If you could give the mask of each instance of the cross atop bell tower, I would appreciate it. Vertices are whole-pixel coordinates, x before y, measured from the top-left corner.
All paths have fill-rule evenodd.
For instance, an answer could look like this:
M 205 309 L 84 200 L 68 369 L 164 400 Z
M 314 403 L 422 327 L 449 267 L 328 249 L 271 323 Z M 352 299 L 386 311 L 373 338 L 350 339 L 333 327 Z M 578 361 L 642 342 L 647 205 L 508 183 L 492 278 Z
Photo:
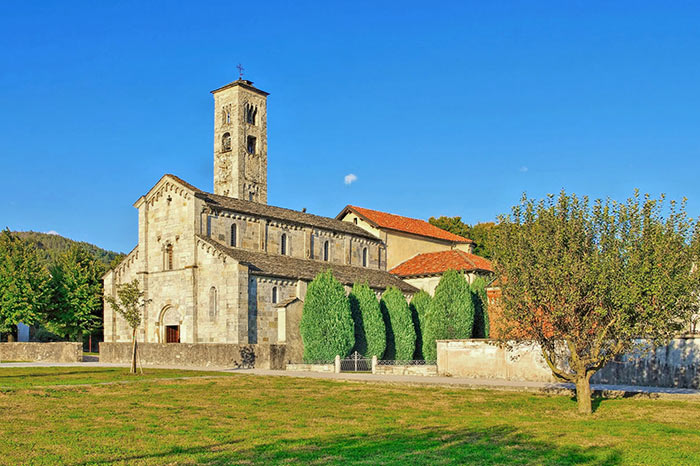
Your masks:
M 239 79 L 213 91 L 215 101 L 214 130 L 214 193 L 220 195 L 267 204 L 267 99 L 268 93 L 254 87 L 252 81 L 243 79 L 243 67 L 238 64 Z

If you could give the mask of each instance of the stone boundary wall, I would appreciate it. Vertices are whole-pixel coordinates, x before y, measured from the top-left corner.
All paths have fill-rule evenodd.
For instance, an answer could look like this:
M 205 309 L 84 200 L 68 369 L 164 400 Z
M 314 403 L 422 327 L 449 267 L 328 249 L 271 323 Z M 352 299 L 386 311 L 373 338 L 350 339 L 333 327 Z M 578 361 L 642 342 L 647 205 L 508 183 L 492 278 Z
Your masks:
M 375 366 L 374 374 L 385 375 L 406 375 L 429 376 L 438 376 L 438 369 L 436 365 L 381 365 L 379 364 Z
M 468 340 L 437 340 L 437 360 L 438 374 L 442 376 L 452 376 L 474 378 L 486 378 L 525 381 L 554 382 L 556 381 L 545 361 L 537 344 L 530 342 L 519 343 L 510 351 L 490 343 L 489 340 L 477 339 Z
M 335 371 L 335 364 L 306 364 L 301 363 L 297 364 L 286 364 L 286 371 L 302 371 L 334 373 Z
M 684 337 L 672 340 L 668 345 L 649 351 L 639 351 L 624 355 L 611 362 L 593 376 L 590 382 L 605 384 L 622 384 L 696 389 L 700 389 L 700 337 Z
M 76 342 L 53 342 L 49 343 L 27 342 L 15 342 L 11 343 L 0 343 L 0 361 L 27 361 L 58 362 L 63 363 L 82 362 L 83 358 L 83 347 L 82 343 Z
M 246 353 L 252 352 L 254 359 L 254 367 L 264 369 L 285 369 L 285 345 L 266 344 L 256 344 L 246 345 L 218 343 L 194 344 L 172 343 L 138 343 L 140 361 L 144 366 L 163 365 L 189 367 L 217 367 L 234 368 L 241 367 Z M 101 342 L 100 347 L 100 362 L 113 363 L 131 363 L 132 343 L 127 342 L 117 343 Z
M 489 378 L 511 380 L 557 382 L 541 354 L 539 346 L 533 342 L 522 342 L 515 345 L 511 351 L 500 347 L 487 340 L 473 339 L 469 340 L 441 340 L 437 342 L 439 375 L 479 378 Z M 591 379 L 592 383 L 623 385 L 652 386 L 695 389 L 700 388 L 700 338 L 696 337 L 675 338 L 669 345 L 658 348 L 651 352 L 640 352 L 623 355 L 600 370 Z

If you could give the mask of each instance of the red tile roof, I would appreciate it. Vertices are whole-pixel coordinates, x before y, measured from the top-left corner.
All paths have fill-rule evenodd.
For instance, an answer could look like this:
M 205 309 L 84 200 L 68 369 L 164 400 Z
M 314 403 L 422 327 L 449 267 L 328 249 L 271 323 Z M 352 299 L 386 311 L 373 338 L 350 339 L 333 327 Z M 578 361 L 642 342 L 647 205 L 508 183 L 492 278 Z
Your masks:
M 390 273 L 403 277 L 440 274 L 450 269 L 461 271 L 493 271 L 492 265 L 490 261 L 479 256 L 455 249 L 431 253 L 420 254 L 400 264 L 391 270 Z
M 472 240 L 460 236 L 441 229 L 423 220 L 406 217 L 374 210 L 349 205 L 335 218 L 340 219 L 348 211 L 352 211 L 365 219 L 381 228 L 385 228 L 413 234 L 421 236 L 435 238 L 458 243 L 473 243 Z

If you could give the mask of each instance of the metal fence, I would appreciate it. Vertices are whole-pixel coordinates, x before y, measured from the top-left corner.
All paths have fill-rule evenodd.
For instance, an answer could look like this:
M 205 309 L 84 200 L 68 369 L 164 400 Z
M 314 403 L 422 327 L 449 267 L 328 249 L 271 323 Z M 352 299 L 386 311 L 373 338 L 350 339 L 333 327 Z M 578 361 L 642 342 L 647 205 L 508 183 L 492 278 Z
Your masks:
M 372 360 L 363 356 L 356 351 L 348 357 L 340 360 L 340 372 L 372 372 Z
M 436 365 L 437 362 L 434 360 L 378 360 L 376 365 L 389 366 L 417 366 Z

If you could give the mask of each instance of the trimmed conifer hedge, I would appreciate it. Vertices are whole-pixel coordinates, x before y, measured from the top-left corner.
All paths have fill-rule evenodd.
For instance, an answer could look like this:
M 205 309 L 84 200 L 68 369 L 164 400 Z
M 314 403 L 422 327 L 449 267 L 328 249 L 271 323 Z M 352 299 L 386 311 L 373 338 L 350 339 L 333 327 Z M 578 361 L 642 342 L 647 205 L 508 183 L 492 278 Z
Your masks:
M 474 307 L 469 284 L 463 274 L 453 270 L 449 270 L 443 274 L 437 287 L 433 298 L 430 303 L 426 317 L 426 324 L 424 329 L 423 348 L 423 353 L 426 359 L 433 360 L 437 359 L 436 340 L 449 339 L 462 339 L 471 338 L 472 334 L 474 318 Z
M 472 336 L 474 338 L 488 338 L 490 333 L 488 310 L 488 302 L 486 288 L 486 281 L 481 277 L 477 276 L 470 285 L 470 289 L 474 305 L 474 322 Z
M 386 330 L 379 303 L 374 291 L 366 284 L 359 284 L 355 283 L 348 297 L 350 301 L 352 315 L 354 323 L 354 327 L 355 343 L 354 350 L 366 357 L 370 358 L 374 356 L 381 358 L 385 350 L 386 344 Z
M 414 352 L 416 336 L 410 310 L 403 293 L 397 287 L 389 287 L 382 296 L 380 303 L 382 313 L 386 329 L 386 348 L 383 359 L 388 360 L 412 360 Z
M 308 362 L 317 361 L 329 361 L 334 359 L 337 354 L 343 357 L 349 354 L 354 344 L 354 327 L 350 307 L 350 303 L 343 286 L 328 270 L 317 275 L 308 287 L 300 325 L 300 331 L 304 347 L 304 354 L 303 359 Z
M 432 297 L 425 291 L 422 290 L 414 295 L 409 305 L 416 335 L 416 342 L 414 356 L 414 360 L 421 360 L 425 359 L 422 348 L 423 348 L 423 329 L 425 325 L 425 319 L 429 305 Z

